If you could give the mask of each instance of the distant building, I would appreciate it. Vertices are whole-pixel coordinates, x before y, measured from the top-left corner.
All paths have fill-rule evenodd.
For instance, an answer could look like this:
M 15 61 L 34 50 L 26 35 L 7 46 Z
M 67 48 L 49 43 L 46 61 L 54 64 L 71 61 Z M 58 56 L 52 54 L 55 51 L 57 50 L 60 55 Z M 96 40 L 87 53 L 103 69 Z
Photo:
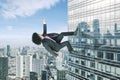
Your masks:
M 35 72 L 30 72 L 30 80 L 38 80 L 38 74 Z
M 16 58 L 14 57 L 8 57 L 8 65 L 9 69 L 8 70 L 8 76 L 14 76 L 12 77 L 16 76 Z
M 23 77 L 23 56 L 16 56 L 16 77 Z
M 22 50 L 21 55 L 27 55 L 28 53 L 29 47 L 27 46 L 23 47 Z
M 6 57 L 0 57 L 0 80 L 6 80 L 8 75 L 8 58 Z
M 39 59 L 38 56 L 40 55 L 34 54 L 32 60 L 32 72 L 36 72 L 38 75 L 39 78 L 41 75 L 41 71 L 44 70 L 45 70 L 45 66 L 47 63 L 47 59 L 46 55 L 42 54 L 41 55 Z
M 9 58 L 11 53 L 9 52 L 11 52 L 10 47 L 10 45 L 7 45 L 7 55 Z
M 30 71 L 32 71 L 32 56 L 26 55 L 22 56 L 20 55 L 16 57 L 16 77 L 20 77 L 21 78 L 25 76 L 28 77 L 30 76 Z
M 44 70 L 42 70 L 41 76 L 41 80 L 48 80 L 48 71 Z
M 57 70 L 57 80 L 67 80 L 66 77 L 66 72 L 68 71 L 64 70 Z
M 5 53 L 5 48 L 0 48 L 0 57 L 5 57 L 6 56 Z
M 38 75 L 39 77 L 41 74 L 41 70 L 44 69 L 44 68 L 41 69 L 41 65 L 42 65 L 44 64 L 40 64 L 41 60 L 39 59 L 34 59 L 33 57 L 32 62 L 32 72 L 36 72 Z M 43 66 L 43 67 L 44 67 L 45 66 Z

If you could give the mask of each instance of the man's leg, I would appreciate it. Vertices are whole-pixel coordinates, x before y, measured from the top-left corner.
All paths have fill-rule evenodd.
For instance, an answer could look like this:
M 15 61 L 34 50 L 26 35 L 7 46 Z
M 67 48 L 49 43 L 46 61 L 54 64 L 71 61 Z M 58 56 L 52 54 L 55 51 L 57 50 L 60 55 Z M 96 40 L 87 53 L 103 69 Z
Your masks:
M 59 34 L 56 38 L 55 40 L 58 44 L 59 43 L 61 42 L 63 38 L 63 34 Z
M 63 42 L 60 44 L 61 48 L 60 49 L 66 46 L 67 46 L 67 47 L 69 51 L 73 51 L 73 49 L 69 41 L 64 41 L 66 42 Z

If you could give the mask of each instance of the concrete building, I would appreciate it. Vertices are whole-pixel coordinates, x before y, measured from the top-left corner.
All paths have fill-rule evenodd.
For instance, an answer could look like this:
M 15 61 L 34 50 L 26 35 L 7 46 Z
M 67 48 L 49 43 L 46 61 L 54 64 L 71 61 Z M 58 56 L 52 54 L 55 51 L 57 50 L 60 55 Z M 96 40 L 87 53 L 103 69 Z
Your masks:
M 8 72 L 8 76 L 16 76 L 16 58 L 14 57 L 8 57 L 8 68 L 9 66 Z
M 11 52 L 10 45 L 7 45 L 7 56 L 10 57 Z
M 8 58 L 6 57 L 0 57 L 0 80 L 6 80 L 8 75 Z
M 30 76 L 30 71 L 32 71 L 32 56 L 26 55 L 23 56 L 21 55 L 17 56 L 16 57 L 16 77 L 21 77 L 19 78 L 28 77 Z
M 57 70 L 57 80 L 67 80 L 66 77 L 66 70 Z
M 120 10 L 120 1 L 118 0 L 74 0 L 68 0 L 68 27 L 69 31 L 75 31 L 78 26 L 79 30 L 76 36 L 73 36 L 69 37 L 69 41 L 70 41 L 74 49 L 74 50 L 78 51 L 78 53 L 74 53 L 69 55 L 68 66 L 68 74 L 67 76 L 68 80 L 119 80 L 120 78 L 120 38 L 119 34 L 120 34 L 119 28 L 120 24 L 120 16 L 119 18 Z M 81 32 L 83 32 L 90 35 L 91 36 L 86 36 L 80 33 Z
M 47 60 L 45 59 L 37 59 L 33 58 L 32 61 L 32 72 L 36 72 L 37 73 L 39 78 L 41 77 L 41 74 L 42 70 L 45 70 L 45 67 L 46 63 L 43 63 Z
M 38 74 L 35 72 L 30 72 L 30 80 L 38 80 Z
M 0 48 L 0 57 L 5 57 L 5 48 Z
M 47 63 L 47 59 L 46 55 L 42 52 L 38 53 L 36 53 L 31 57 L 33 57 L 32 60 L 32 72 L 36 72 L 38 75 L 39 80 L 41 78 L 41 74 L 42 70 L 45 70 L 45 67 Z M 39 55 L 40 54 L 42 55 Z

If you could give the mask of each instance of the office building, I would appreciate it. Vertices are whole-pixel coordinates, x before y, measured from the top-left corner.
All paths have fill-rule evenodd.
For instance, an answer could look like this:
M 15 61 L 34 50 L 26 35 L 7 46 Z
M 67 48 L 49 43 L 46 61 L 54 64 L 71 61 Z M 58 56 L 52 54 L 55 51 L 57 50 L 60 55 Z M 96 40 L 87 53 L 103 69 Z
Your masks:
M 9 66 L 8 72 L 8 76 L 12 77 L 16 76 L 16 58 L 14 57 L 8 57 L 8 68 Z
M 28 53 L 29 51 L 30 53 L 30 47 L 28 46 L 26 46 L 22 48 L 21 56 L 22 55 L 27 55 Z
M 30 72 L 30 80 L 38 80 L 38 74 L 35 72 Z
M 78 26 L 79 30 L 76 36 L 73 36 L 69 37 L 69 41 L 70 41 L 74 49 L 74 50 L 78 51 L 77 53 L 69 54 L 67 78 L 69 80 L 119 80 L 120 78 L 120 35 L 119 37 L 120 31 L 120 27 L 119 29 L 120 23 L 120 15 L 119 17 L 120 11 L 120 1 L 118 0 L 74 0 L 68 0 L 68 30 L 71 31 L 75 31 Z M 90 36 L 86 36 L 79 32 L 83 32 Z
M 42 70 L 41 75 L 41 80 L 48 80 L 48 71 L 44 70 Z
M 16 57 L 16 77 L 20 77 L 21 78 L 26 77 L 30 77 L 30 71 L 32 71 L 32 56 L 26 55 L 23 56 L 21 55 L 17 56 Z
M 5 57 L 5 48 L 0 48 L 0 57 Z
M 35 54 L 31 57 L 33 57 L 32 60 L 32 72 L 36 72 L 38 75 L 39 78 L 41 75 L 41 71 L 45 69 L 45 65 L 47 64 L 47 60 L 46 55 L 45 55 L 41 53 L 40 52 L 41 55 L 39 57 L 38 53 Z
M 66 70 L 57 70 L 57 80 L 67 80 L 66 77 Z
M 43 68 L 44 70 L 44 64 L 42 69 L 41 70 L 41 65 L 43 64 L 39 64 L 42 62 L 40 61 L 42 60 L 38 59 L 33 58 L 32 61 L 32 72 L 36 72 L 39 78 L 41 75 L 41 71 Z
M 7 45 L 7 55 L 9 58 L 11 50 L 10 49 L 10 45 Z
M 6 57 L 0 57 L 0 80 L 6 80 L 8 75 L 8 58 Z

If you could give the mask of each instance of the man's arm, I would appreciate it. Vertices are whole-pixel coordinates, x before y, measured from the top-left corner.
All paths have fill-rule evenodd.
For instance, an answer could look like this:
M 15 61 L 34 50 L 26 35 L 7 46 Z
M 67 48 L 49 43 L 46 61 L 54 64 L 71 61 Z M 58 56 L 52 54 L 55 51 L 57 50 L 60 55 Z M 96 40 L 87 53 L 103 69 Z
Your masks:
M 44 46 L 47 51 L 51 53 L 49 54 L 51 54 L 56 57 L 59 55 L 53 51 L 46 42 L 45 44 L 44 42 Z
M 70 36 L 75 35 L 75 32 L 62 32 L 60 33 L 64 36 Z
M 43 24 L 43 35 L 46 34 L 47 34 L 47 25 L 45 24 Z
M 46 34 L 47 34 L 47 28 L 46 19 L 44 18 L 42 18 L 43 28 L 43 35 Z

